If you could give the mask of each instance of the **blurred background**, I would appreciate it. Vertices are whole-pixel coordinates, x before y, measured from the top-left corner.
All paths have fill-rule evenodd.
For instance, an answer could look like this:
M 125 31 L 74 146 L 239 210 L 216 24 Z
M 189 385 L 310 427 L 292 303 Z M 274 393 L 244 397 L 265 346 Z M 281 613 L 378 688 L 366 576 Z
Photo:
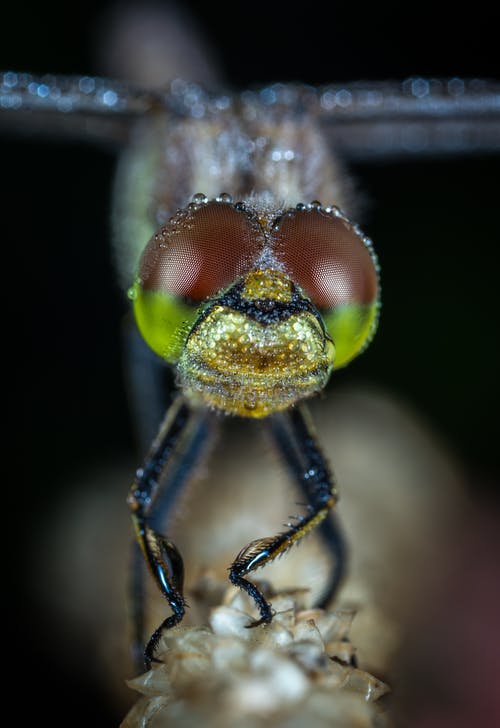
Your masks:
M 12 610 L 3 627 L 15 640 L 8 652 L 17 670 L 21 664 L 44 665 L 36 685 L 42 695 L 63 681 L 69 694 L 82 701 L 81 723 L 116 724 L 116 715 L 98 681 L 77 682 L 62 672 L 57 653 L 67 647 L 41 635 L 44 609 L 35 602 L 32 585 L 44 575 L 31 573 L 29 557 L 50 513 L 71 484 L 116 461 L 135 467 L 136 455 L 122 374 L 120 332 L 127 303 L 114 278 L 109 247 L 111 190 L 116 156 L 112 150 L 96 149 L 87 144 L 9 137 L 0 139 L 3 184 L 2 225 L 8 264 L 5 270 L 7 319 L 13 330 L 4 343 L 5 358 L 12 369 L 5 381 L 8 398 L 12 397 L 15 445 L 6 455 L 10 477 L 6 488 L 4 568 L 10 579 L 5 606 Z M 382 265 L 383 307 L 380 329 L 367 354 L 333 377 L 330 388 L 369 384 L 384 390 L 419 414 L 459 464 L 474 504 L 484 503 L 498 525 L 498 381 L 499 203 L 500 155 L 481 157 L 415 160 L 411 162 L 357 165 L 350 170 L 363 196 L 363 228 L 373 239 Z M 356 5 L 344 2 L 293 9 L 290 3 L 255 2 L 236 5 L 184 2 L 182 6 L 212 48 L 223 79 L 229 87 L 237 89 L 279 80 L 324 83 L 331 81 L 402 79 L 411 74 L 500 78 L 497 43 L 498 11 L 481 2 L 463 11 L 430 3 Z M 126 4 L 79 1 L 13 4 L 3 9 L 0 68 L 66 74 L 102 74 L 111 12 L 120 13 Z M 498 552 L 498 540 L 491 536 L 484 553 Z M 129 483 L 123 482 L 123 503 Z

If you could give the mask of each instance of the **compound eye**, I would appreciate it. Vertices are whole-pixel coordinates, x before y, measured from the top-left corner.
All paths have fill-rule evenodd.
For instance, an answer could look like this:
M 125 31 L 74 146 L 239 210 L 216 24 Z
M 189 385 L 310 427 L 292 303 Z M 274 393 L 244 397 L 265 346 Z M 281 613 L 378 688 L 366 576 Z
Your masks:
M 370 303 L 377 298 L 378 280 L 374 259 L 359 233 L 344 219 L 318 209 L 306 209 L 285 213 L 274 236 L 276 257 L 285 265 L 286 269 L 294 281 L 301 286 L 318 308 L 327 310 L 347 303 Z
M 191 206 L 179 212 L 149 243 L 142 257 L 139 275 L 139 281 L 144 291 L 163 291 L 185 300 L 200 302 L 228 285 L 249 268 L 262 246 L 262 232 L 257 222 L 230 204 L 214 201 Z
M 142 257 L 138 276 L 129 293 L 133 301 L 135 318 L 139 329 L 146 342 L 159 356 L 172 363 L 178 360 L 188 333 L 197 318 L 199 305 L 227 286 L 251 267 L 263 244 L 263 233 L 259 223 L 243 210 L 237 210 L 230 202 L 203 201 L 178 212 L 161 231 L 154 236 L 148 244 Z
M 300 286 L 323 315 L 326 327 L 336 346 L 335 367 L 345 364 L 364 348 L 374 332 L 377 317 L 379 285 L 376 258 L 370 243 L 342 215 L 324 210 L 313 204 L 310 208 L 291 210 L 283 215 L 273 236 L 273 248 L 276 256 L 296 284 Z

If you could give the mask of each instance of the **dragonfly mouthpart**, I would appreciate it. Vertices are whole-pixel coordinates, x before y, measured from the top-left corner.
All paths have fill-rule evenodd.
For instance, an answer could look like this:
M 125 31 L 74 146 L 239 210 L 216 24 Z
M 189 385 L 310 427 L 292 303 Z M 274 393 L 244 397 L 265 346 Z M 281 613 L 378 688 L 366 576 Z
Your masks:
M 183 389 L 189 398 L 228 413 L 249 417 L 264 417 L 274 412 L 286 409 L 299 400 L 313 395 L 325 386 L 333 366 L 335 349 L 315 308 L 282 271 L 270 270 L 253 270 L 225 293 L 203 312 L 187 338 L 178 366 Z

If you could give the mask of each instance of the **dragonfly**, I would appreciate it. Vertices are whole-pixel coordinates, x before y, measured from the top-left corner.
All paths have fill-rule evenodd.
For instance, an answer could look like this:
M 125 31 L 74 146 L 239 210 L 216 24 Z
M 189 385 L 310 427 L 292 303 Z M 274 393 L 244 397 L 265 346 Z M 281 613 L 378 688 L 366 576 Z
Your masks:
M 257 539 L 243 547 L 230 566 L 230 580 L 253 598 L 260 615 L 249 627 L 272 620 L 272 602 L 251 578 L 253 572 L 289 549 L 311 530 L 318 527 L 335 565 L 319 603 L 325 604 L 332 600 L 344 573 L 345 549 L 339 525 L 331 513 L 337 501 L 336 484 L 307 412 L 307 399 L 321 391 L 333 372 L 363 352 L 375 333 L 380 307 L 380 271 L 372 243 L 345 209 L 350 206 L 343 173 L 343 160 L 374 160 L 428 155 L 497 152 L 500 147 L 500 83 L 479 80 L 411 78 L 403 82 L 334 84 L 318 87 L 299 84 L 277 84 L 235 94 L 211 94 L 196 84 L 176 79 L 165 90 L 151 90 L 104 78 L 43 76 L 7 71 L 0 78 L 1 122 L 124 146 L 117 177 L 115 257 L 120 281 L 131 301 L 136 321 L 128 340 L 130 377 L 140 430 L 147 433 L 162 419 L 160 429 L 130 491 L 128 500 L 140 552 L 172 612 L 148 639 L 144 652 L 146 667 L 150 665 L 163 632 L 182 620 L 185 610 L 182 555 L 158 524 L 168 522 L 179 494 L 202 455 L 214 420 L 223 415 L 262 419 L 306 501 L 304 514 L 294 517 L 279 534 Z M 143 644 L 142 563 L 136 558 L 134 584 L 135 640 Z M 176 369 L 176 391 L 164 417 L 158 412 L 164 363 Z M 151 383 L 149 395 L 145 393 L 144 379 Z

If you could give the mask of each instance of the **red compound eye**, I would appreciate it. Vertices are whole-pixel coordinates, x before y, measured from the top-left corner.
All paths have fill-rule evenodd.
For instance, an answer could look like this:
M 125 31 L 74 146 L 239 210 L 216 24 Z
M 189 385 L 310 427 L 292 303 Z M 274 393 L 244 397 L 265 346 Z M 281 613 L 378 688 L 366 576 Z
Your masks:
M 346 304 L 371 304 L 377 299 L 378 278 L 374 259 L 359 234 L 343 219 L 320 209 L 311 209 L 295 210 L 285 213 L 273 235 L 273 248 L 277 259 L 283 263 L 289 275 L 309 296 L 314 304 L 319 308 L 327 310 Z
M 262 231 L 257 221 L 250 218 L 246 212 L 237 209 L 229 203 L 213 201 L 193 206 L 181 211 L 148 243 L 142 258 L 139 274 L 140 285 L 144 291 L 161 291 L 195 301 L 201 301 L 225 287 L 251 267 L 253 261 L 261 250 L 264 241 Z

